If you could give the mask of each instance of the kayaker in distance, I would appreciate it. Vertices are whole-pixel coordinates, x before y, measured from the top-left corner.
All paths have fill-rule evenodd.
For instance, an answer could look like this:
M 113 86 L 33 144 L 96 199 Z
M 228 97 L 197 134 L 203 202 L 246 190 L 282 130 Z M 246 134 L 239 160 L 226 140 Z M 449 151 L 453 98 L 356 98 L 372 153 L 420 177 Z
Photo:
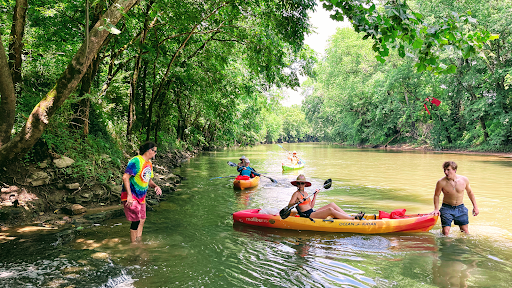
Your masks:
M 443 162 L 443 167 L 445 176 L 439 180 L 436 185 L 434 197 L 434 209 L 433 214 L 441 216 L 442 229 L 444 235 L 448 235 L 450 231 L 452 221 L 459 226 L 461 231 L 468 234 L 469 233 L 468 226 L 469 222 L 468 217 L 468 210 L 463 203 L 464 189 L 466 191 L 473 205 L 473 216 L 477 216 L 479 212 L 474 194 L 470 186 L 468 178 L 464 176 L 456 174 L 457 164 L 452 161 Z M 442 191 L 443 195 L 442 207 L 439 209 L 439 197 Z
M 292 165 L 296 165 L 298 164 L 300 160 L 297 155 L 297 152 L 295 151 L 294 150 L 292 154 L 288 156 L 288 159 L 291 161 Z
M 334 203 L 332 202 L 316 210 L 317 211 L 313 210 L 315 204 L 317 193 L 311 198 L 305 199 L 308 197 L 308 193 L 303 189 L 306 187 L 310 187 L 311 183 L 307 181 L 304 175 L 300 174 L 295 181 L 291 181 L 291 184 L 298 187 L 297 191 L 293 194 L 289 203 L 287 207 L 290 207 L 301 201 L 304 201 L 297 206 L 297 210 L 300 217 L 311 218 L 315 218 L 324 219 L 330 216 L 336 219 L 344 219 L 359 220 L 363 219 L 364 213 L 361 212 L 354 217 L 349 215 Z M 318 188 L 315 192 L 319 191 Z
M 245 165 L 245 160 L 248 159 L 244 156 L 241 156 L 239 159 L 241 162 L 237 164 L 239 168 L 240 167 L 244 167 Z
M 244 159 L 245 166 L 241 167 L 238 167 L 237 170 L 240 174 L 236 179 L 237 180 L 250 180 L 248 179 L 253 178 L 256 176 L 260 176 L 260 174 L 256 172 L 254 168 L 249 167 L 250 163 L 250 160 L 247 158 Z

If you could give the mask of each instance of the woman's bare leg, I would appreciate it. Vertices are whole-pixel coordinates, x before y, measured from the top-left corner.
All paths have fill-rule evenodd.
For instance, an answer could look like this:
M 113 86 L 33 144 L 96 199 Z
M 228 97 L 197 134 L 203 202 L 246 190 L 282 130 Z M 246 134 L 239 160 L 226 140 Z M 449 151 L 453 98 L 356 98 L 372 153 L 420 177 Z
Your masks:
M 351 216 L 346 213 L 341 213 L 338 211 L 330 207 L 325 207 L 325 206 L 320 209 L 312 213 L 311 213 L 310 217 L 313 218 L 325 219 L 329 216 L 331 216 L 336 219 L 347 219 L 354 220 L 355 218 Z
M 348 214 L 335 204 L 335 203 L 332 202 L 322 207 L 315 211 L 322 211 L 326 209 L 332 209 L 337 212 L 340 213 L 346 217 L 337 219 L 347 219 L 347 217 L 353 217 Z

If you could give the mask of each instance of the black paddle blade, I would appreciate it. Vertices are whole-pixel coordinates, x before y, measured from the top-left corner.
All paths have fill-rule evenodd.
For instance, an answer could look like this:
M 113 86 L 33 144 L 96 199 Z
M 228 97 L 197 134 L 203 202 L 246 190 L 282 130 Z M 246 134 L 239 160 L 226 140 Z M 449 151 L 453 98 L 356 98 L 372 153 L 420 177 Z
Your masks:
M 286 208 L 281 209 L 279 213 L 282 220 L 283 218 L 283 220 L 289 217 L 291 212 L 291 208 L 290 210 L 288 207 L 284 207 Z
M 227 161 L 227 164 L 230 166 L 235 167 L 238 165 L 232 162 L 228 161 Z
M 323 188 L 325 189 L 329 189 L 331 187 L 332 183 L 332 179 L 328 178 L 330 179 L 327 179 L 324 183 L 324 184 Z

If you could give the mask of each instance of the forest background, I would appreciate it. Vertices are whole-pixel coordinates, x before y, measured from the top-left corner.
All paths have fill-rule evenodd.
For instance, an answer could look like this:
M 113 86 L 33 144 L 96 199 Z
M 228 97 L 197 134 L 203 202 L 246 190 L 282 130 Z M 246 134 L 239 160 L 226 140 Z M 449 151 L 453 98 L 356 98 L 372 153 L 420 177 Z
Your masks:
M 139 144 L 148 140 L 156 142 L 160 151 L 211 150 L 227 147 L 262 143 L 320 141 L 362 146 L 378 146 L 406 144 L 437 150 L 455 149 L 498 152 L 512 151 L 511 104 L 512 65 L 511 52 L 512 1 L 399 1 L 326 1 L 319 8 L 313 0 L 222 1 L 152 0 L 82 1 L 0 0 L 0 162 L 0 174 L 15 162 L 21 165 L 37 164 L 50 157 L 68 156 L 76 161 L 65 173 L 74 177 L 102 182 L 118 182 L 128 156 L 133 156 Z M 340 21 L 349 19 L 354 28 L 338 29 L 321 57 L 304 44 L 304 36 L 313 32 L 307 16 L 314 9 L 331 9 L 333 19 Z M 310 77 L 302 84 L 305 98 L 302 105 L 282 106 L 283 87 L 299 87 L 299 75 Z

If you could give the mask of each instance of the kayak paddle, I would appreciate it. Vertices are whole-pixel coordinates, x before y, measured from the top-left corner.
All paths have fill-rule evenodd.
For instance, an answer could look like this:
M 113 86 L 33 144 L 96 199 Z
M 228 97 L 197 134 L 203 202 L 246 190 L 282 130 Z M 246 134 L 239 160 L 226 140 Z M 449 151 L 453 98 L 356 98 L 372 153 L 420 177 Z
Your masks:
M 301 201 L 297 203 L 290 207 L 286 206 L 285 208 L 281 209 L 279 213 L 281 218 L 283 220 L 289 217 L 292 209 L 293 209 L 298 205 L 303 202 L 307 199 L 311 197 L 317 193 L 317 191 L 315 191 L 315 192 Z M 332 184 L 332 180 L 331 179 L 327 179 L 324 183 L 323 187 L 324 189 L 328 189 L 330 188 Z
M 265 177 L 269 179 L 274 183 L 278 183 L 277 180 L 274 179 L 270 177 L 260 174 L 260 176 Z M 238 165 L 232 162 L 228 161 L 227 163 L 228 165 L 233 167 L 237 167 Z

